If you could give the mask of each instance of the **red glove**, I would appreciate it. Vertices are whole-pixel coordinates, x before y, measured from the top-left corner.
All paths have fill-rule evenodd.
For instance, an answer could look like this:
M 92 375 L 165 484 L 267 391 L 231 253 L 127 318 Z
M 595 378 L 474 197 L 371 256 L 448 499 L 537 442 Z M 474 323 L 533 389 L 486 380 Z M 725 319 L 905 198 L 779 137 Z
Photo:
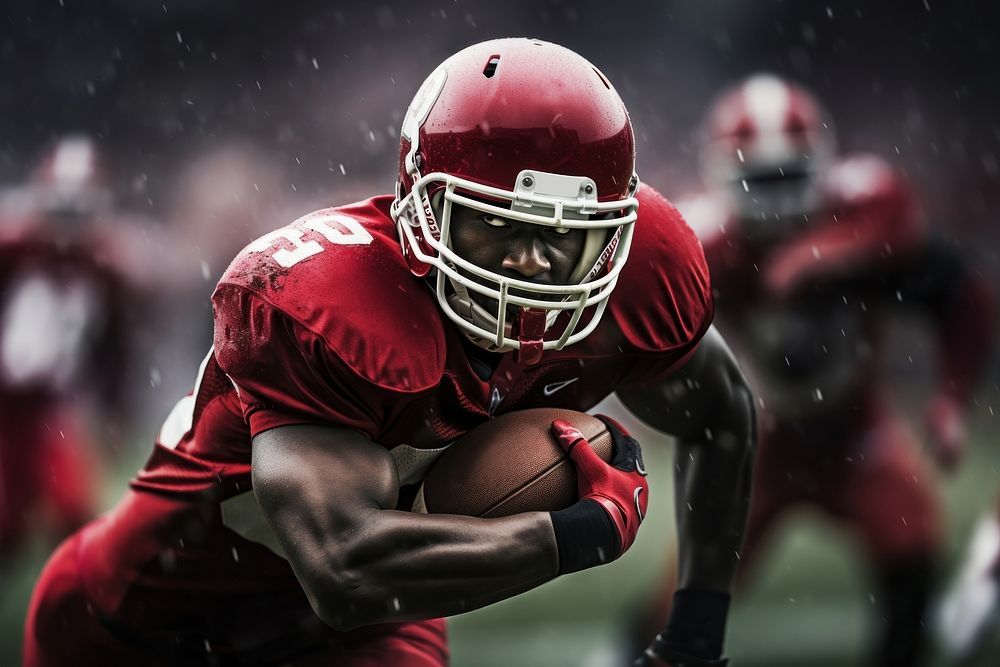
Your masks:
M 564 450 L 577 467 L 578 479 L 578 490 L 580 501 L 592 500 L 602 507 L 614 525 L 618 535 L 618 550 L 610 560 L 614 560 L 625 552 L 633 543 L 640 525 L 646 513 L 648 502 L 648 487 L 639 444 L 619 423 L 609 417 L 597 415 L 607 426 L 613 438 L 613 456 L 610 464 L 604 462 L 594 451 L 584 436 L 571 424 L 563 420 L 555 420 L 552 424 L 552 431 Z

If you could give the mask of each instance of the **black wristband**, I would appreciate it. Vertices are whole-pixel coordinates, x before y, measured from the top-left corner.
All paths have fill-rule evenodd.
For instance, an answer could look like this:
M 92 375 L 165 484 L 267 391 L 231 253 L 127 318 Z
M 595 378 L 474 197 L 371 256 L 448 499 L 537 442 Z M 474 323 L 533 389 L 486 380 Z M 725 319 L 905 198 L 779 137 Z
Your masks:
M 699 658 L 675 651 L 665 644 L 662 636 L 658 635 L 651 646 L 647 648 L 644 654 L 633 663 L 633 667 L 652 667 L 666 663 L 673 667 L 728 667 L 729 663 L 728 657 L 711 660 Z
M 558 551 L 559 563 L 559 575 L 571 573 L 609 562 L 617 558 L 620 547 L 620 540 L 617 529 L 603 507 L 595 501 L 584 499 L 563 510 L 550 512 Z
M 718 660 L 721 656 L 727 617 L 731 598 L 729 594 L 721 591 L 690 589 L 682 589 L 675 592 L 669 620 L 660 638 L 665 645 L 679 652 L 706 660 Z

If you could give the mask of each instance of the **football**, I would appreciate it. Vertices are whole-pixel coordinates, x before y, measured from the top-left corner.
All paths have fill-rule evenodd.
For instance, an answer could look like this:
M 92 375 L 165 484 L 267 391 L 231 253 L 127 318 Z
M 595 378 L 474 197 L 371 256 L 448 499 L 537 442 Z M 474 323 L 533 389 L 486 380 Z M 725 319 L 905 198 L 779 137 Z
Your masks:
M 552 511 L 566 508 L 578 499 L 576 467 L 565 454 L 550 430 L 552 420 L 562 419 L 572 424 L 586 437 L 597 454 L 605 461 L 610 461 L 613 448 L 612 437 L 604 423 L 596 417 L 572 410 L 555 408 L 537 408 L 508 413 L 477 426 L 454 443 L 431 468 L 418 492 L 413 508 L 416 512 L 457 514 L 480 517 L 499 517 L 529 511 Z

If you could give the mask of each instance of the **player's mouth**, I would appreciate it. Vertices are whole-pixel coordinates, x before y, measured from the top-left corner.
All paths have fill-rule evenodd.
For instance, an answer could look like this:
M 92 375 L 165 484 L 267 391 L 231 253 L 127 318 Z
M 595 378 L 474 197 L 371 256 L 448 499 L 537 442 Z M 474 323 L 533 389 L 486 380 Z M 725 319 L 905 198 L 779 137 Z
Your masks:
M 508 291 L 509 296 L 556 303 L 564 299 L 566 295 L 534 292 L 518 289 L 512 289 Z M 470 291 L 470 297 L 477 305 L 495 316 L 498 316 L 499 304 L 499 299 L 475 292 Z M 505 310 L 508 320 L 522 310 L 522 306 L 512 304 L 508 304 Z

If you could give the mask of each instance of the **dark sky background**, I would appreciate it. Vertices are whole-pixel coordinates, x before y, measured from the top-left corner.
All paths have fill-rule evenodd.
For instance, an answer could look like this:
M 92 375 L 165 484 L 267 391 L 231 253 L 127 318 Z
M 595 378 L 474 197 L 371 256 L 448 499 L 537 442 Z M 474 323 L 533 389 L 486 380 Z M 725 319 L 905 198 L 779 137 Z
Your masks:
M 844 150 L 866 150 L 886 156 L 911 176 L 935 222 L 959 238 L 975 237 L 991 255 L 998 246 L 994 211 L 1000 203 L 1000 109 L 997 77 L 999 13 L 994 3 L 917 0 L 871 3 L 766 1 L 618 2 L 532 0 L 486 3 L 465 0 L 395 3 L 286 2 L 280 3 L 180 0 L 8 0 L 2 12 L 0 182 L 21 181 L 45 145 L 62 133 L 79 129 L 96 134 L 108 153 L 120 202 L 162 221 L 174 217 L 183 198 L 180 172 L 193 161 L 229 145 L 251 146 L 243 166 L 270 174 L 276 185 L 266 194 L 297 210 L 391 189 L 401 115 L 423 77 L 449 54 L 471 43 L 499 36 L 531 36 L 558 42 L 585 54 L 609 76 L 629 106 L 639 139 L 639 172 L 643 179 L 673 197 L 697 186 L 692 135 L 704 110 L 720 87 L 753 72 L 767 70 L 790 76 L 812 88 L 831 110 Z

